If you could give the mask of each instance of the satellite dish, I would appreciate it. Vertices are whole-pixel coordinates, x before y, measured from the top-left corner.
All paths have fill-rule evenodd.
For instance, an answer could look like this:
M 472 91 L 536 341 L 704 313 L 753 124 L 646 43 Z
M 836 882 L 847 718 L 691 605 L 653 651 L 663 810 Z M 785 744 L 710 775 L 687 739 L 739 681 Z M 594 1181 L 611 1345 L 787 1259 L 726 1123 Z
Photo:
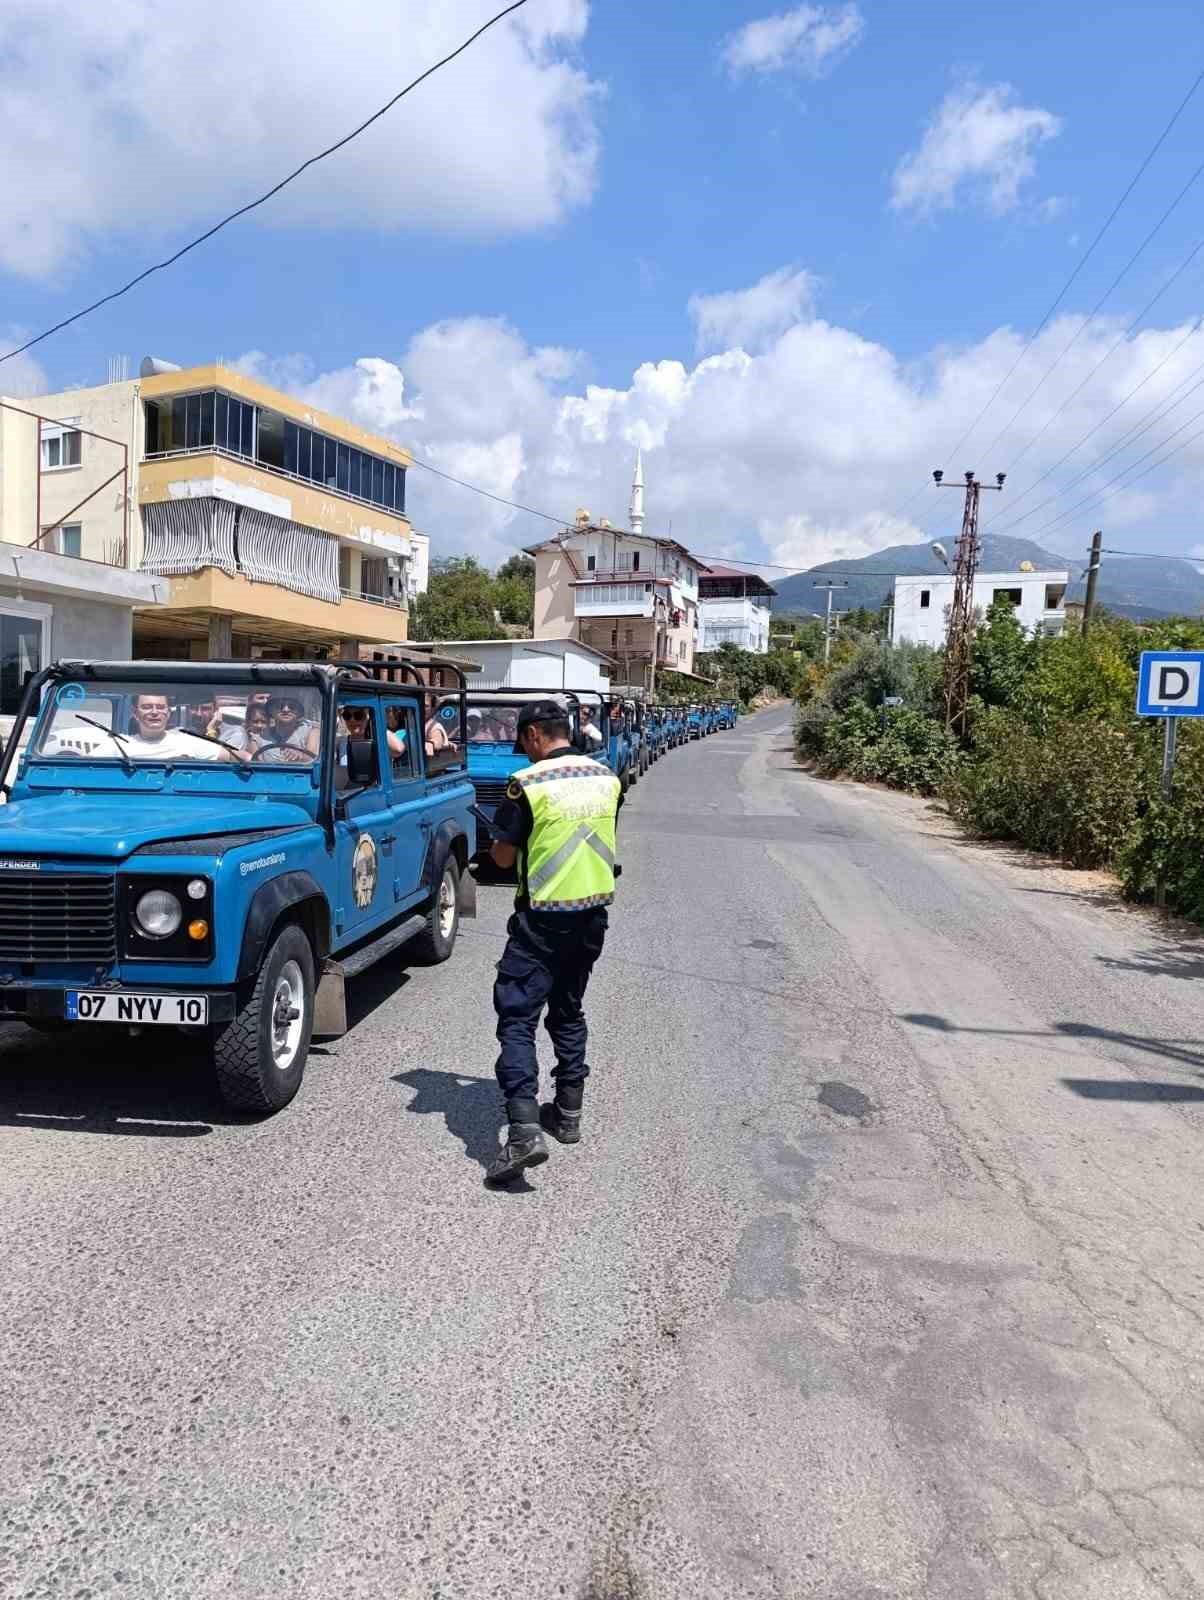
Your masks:
M 1028 560 L 1024 560 L 1019 565 L 1020 572 L 1030 573 L 1035 571 L 1034 564 Z
M 933 542 L 930 547 L 933 554 L 948 568 L 948 555 L 944 546 L 938 542 Z

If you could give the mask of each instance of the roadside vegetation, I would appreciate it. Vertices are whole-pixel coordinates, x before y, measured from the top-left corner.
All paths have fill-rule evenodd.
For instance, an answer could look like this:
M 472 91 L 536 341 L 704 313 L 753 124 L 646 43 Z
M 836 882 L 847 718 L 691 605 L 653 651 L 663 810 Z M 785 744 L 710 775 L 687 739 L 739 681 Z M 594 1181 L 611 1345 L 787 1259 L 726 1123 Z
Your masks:
M 982 838 L 1012 840 L 1081 868 L 1106 867 L 1118 873 L 1130 898 L 1147 898 L 1161 879 L 1170 905 L 1204 922 L 1204 733 L 1192 722 L 1180 726 L 1173 801 L 1168 807 L 1161 795 L 1162 723 L 1134 715 L 1138 659 L 1143 650 L 1204 648 L 1204 620 L 1185 618 L 1142 625 L 1103 615 L 1084 640 L 1076 629 L 1059 638 L 1029 638 L 1004 600 L 985 616 L 973 640 L 970 734 L 963 742 L 944 731 L 941 652 L 920 646 L 888 647 L 874 627 L 859 635 L 846 630 L 827 668 L 812 662 L 803 672 L 797 698 L 796 744 L 799 755 L 824 776 L 842 775 L 940 797 L 965 831 Z

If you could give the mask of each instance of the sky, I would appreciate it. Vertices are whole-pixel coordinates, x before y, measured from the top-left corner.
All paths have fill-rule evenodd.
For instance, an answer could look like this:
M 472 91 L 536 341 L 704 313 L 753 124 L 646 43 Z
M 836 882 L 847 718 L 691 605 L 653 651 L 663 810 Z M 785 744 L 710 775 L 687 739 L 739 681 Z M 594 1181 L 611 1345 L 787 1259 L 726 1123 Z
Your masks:
M 1040 324 L 1204 66 L 1204 16 L 1196 3 L 1089 6 L 1081 0 L 770 5 L 764 0 L 531 0 L 347 147 L 167 271 L 0 368 L 0 389 L 14 396 L 104 380 L 109 357 L 153 354 L 189 365 L 219 358 L 407 445 L 417 460 L 568 522 L 579 507 L 622 524 L 636 446 L 644 449 L 648 525 L 709 556 L 798 567 L 953 532 L 961 500 L 931 488 L 931 469 L 1009 474 L 987 524 L 1074 557 L 1099 525 L 1116 548 L 1204 556 L 1204 326 L 1204 138 L 1202 84 L 1044 326 Z M 346 131 L 490 17 L 501 0 L 279 0 L 168 8 L 137 0 L 9 0 L 0 11 L 0 144 L 0 350 L 49 326 L 173 250 Z M 470 551 L 492 565 L 556 527 L 414 470 L 408 507 L 438 556 Z

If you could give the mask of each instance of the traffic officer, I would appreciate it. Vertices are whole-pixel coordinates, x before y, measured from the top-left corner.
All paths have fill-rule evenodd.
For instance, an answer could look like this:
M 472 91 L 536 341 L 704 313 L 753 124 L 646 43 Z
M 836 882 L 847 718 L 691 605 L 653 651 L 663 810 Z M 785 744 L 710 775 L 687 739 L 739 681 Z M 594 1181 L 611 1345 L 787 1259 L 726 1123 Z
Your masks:
M 548 1159 L 541 1127 L 565 1145 L 578 1142 L 585 1080 L 587 1032 L 582 1003 L 589 977 L 603 946 L 614 889 L 616 824 L 622 788 L 609 768 L 573 750 L 568 712 L 553 700 L 526 705 L 518 720 L 514 749 L 533 763 L 515 774 L 494 817 L 491 857 L 502 870 L 518 862 L 518 890 L 493 993 L 500 1053 L 495 1068 L 509 1120 L 508 1140 L 487 1172 L 487 1181 L 501 1181 Z M 543 1007 L 556 1058 L 554 1100 L 539 1106 L 536 1030 Z

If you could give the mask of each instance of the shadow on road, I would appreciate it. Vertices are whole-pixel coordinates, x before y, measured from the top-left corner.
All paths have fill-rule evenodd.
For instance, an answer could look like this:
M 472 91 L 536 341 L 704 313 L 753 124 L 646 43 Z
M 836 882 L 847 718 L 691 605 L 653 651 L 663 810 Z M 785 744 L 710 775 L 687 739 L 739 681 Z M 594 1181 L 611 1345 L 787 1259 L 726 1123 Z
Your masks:
M 1204 1087 L 1138 1080 L 1130 1081 L 1062 1078 L 1062 1084 L 1076 1094 L 1086 1099 L 1138 1102 L 1204 1102 Z
M 1204 941 L 1193 939 L 1163 945 L 1146 951 L 1135 953 L 1129 960 L 1099 956 L 1095 959 L 1114 970 L 1189 980 L 1204 978 Z
M 235 1125 L 251 1120 L 224 1107 L 206 1058 L 169 1028 L 150 1032 L 168 1037 L 135 1039 L 91 1036 L 45 1037 L 20 1027 L 0 1029 L 0 1126 L 125 1136 L 192 1138 L 208 1135 L 215 1125 Z
M 462 1142 L 467 1157 L 485 1170 L 498 1152 L 502 1113 L 496 1081 L 426 1068 L 416 1068 L 393 1076 L 393 1081 L 416 1091 L 415 1097 L 405 1109 L 416 1114 L 442 1114 L 449 1132 Z M 496 1189 L 498 1193 L 534 1193 L 533 1187 L 522 1178 Z
M 1135 1035 L 1101 1028 L 1091 1024 L 1072 1021 L 1054 1023 L 1052 1030 L 1018 1030 L 962 1027 L 939 1015 L 907 1012 L 899 1019 L 912 1025 L 950 1034 L 961 1033 L 988 1036 L 1054 1040 L 1070 1038 L 1084 1039 L 1119 1045 L 1167 1060 L 1196 1071 L 1204 1072 L 1204 1053 L 1196 1040 L 1177 1040 Z M 1198 1097 L 1195 1093 L 1165 1094 L 1113 1094 L 1111 1098 L 1186 1099 L 1204 1098 L 1203 1090 Z M 1088 1083 L 1096 1081 L 1062 1079 L 1063 1084 L 1073 1088 L 1079 1082 Z M 1140 1083 L 1128 1087 L 1155 1090 L 1160 1085 Z M 1097 1098 L 1107 1098 L 1102 1092 Z

